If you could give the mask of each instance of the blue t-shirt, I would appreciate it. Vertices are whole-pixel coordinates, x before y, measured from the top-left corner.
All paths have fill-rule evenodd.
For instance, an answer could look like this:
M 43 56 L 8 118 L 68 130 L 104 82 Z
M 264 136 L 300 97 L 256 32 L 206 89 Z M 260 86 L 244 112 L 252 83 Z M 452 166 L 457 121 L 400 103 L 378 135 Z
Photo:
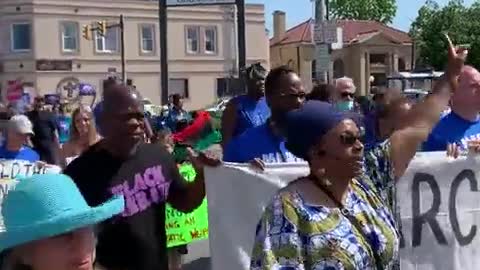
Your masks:
M 440 121 L 432 131 L 427 141 L 423 145 L 423 151 L 446 151 L 448 143 L 455 143 L 463 150 L 468 150 L 468 142 L 472 140 L 476 140 L 480 139 L 480 120 L 474 121 L 469 121 L 462 118 L 453 112 L 450 113 L 442 117 Z
M 71 117 L 65 116 L 59 116 L 57 119 L 58 128 L 59 138 L 60 143 L 65 143 L 69 140 L 70 136 L 70 130 L 72 122 L 72 121 Z
M 5 145 L 3 145 L 0 149 L 0 159 L 15 160 L 22 160 L 32 162 L 36 162 L 40 160 L 40 157 L 38 153 L 29 147 L 25 146 L 22 147 L 19 151 L 13 152 L 6 149 Z
M 285 139 L 274 135 L 269 127 L 268 123 L 264 124 L 250 129 L 235 138 L 226 146 L 223 159 L 228 162 L 246 163 L 258 158 L 267 163 L 280 163 L 303 162 L 303 160 L 295 156 L 285 148 Z
M 236 125 L 234 130 L 233 137 L 235 137 L 243 133 L 247 130 L 251 128 L 257 127 L 261 125 L 266 123 L 271 113 L 266 101 L 264 97 L 260 98 L 258 101 L 253 99 L 246 95 L 244 95 L 235 97 L 232 101 L 236 106 L 237 110 L 237 118 Z

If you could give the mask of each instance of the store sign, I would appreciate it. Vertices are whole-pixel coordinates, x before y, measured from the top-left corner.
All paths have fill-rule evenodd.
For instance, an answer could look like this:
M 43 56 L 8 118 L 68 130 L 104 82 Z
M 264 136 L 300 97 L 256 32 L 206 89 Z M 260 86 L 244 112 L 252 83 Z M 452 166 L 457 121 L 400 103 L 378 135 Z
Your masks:
M 70 60 L 37 60 L 36 63 L 36 69 L 39 71 L 71 71 L 72 69 L 72 61 Z
M 206 5 L 215 5 L 230 4 L 234 4 L 237 2 L 234 0 L 167 0 L 167 6 L 187 6 Z
M 335 21 L 323 21 L 325 22 L 320 22 L 315 24 L 314 31 L 314 40 L 316 44 L 332 44 L 338 42 L 337 31 L 337 22 Z

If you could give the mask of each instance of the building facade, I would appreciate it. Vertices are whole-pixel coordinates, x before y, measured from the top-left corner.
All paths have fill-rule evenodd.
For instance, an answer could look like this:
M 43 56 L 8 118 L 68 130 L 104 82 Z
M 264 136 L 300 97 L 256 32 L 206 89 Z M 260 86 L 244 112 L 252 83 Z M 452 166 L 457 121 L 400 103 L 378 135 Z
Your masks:
M 330 59 L 328 66 L 330 82 L 339 77 L 347 76 L 354 79 L 359 95 L 369 95 L 371 86 L 387 86 L 387 76 L 392 75 L 400 71 L 410 70 L 412 55 L 412 41 L 408 34 L 378 22 L 355 20 L 339 20 L 337 24 L 338 43 L 332 44 Z M 270 41 L 270 60 L 271 66 L 288 65 L 300 75 L 309 90 L 312 86 L 314 81 L 321 77 L 317 72 L 317 63 L 315 63 L 315 47 L 312 41 L 312 30 L 315 22 L 310 19 L 286 31 L 286 14 L 280 10 L 273 13 L 274 21 L 274 34 Z
M 136 0 L 1 0 L 0 5 L 0 87 L 4 98 L 10 81 L 19 80 L 36 95 L 55 93 L 66 95 L 75 95 L 72 86 L 81 83 L 92 84 L 101 94 L 103 81 L 111 74 L 121 74 L 121 56 L 120 29 L 111 27 L 104 36 L 93 33 L 92 41 L 82 38 L 82 27 L 105 19 L 109 25 L 119 23 L 119 15 L 123 14 L 125 18 L 125 36 L 126 70 L 128 81 L 146 98 L 156 104 L 161 104 L 158 10 L 158 1 Z M 228 79 L 238 75 L 237 60 L 235 10 L 234 6 L 198 6 L 168 8 L 168 46 L 170 86 L 169 94 L 179 93 L 185 97 L 185 106 L 190 109 L 197 109 L 212 103 L 225 92 Z M 261 62 L 264 66 L 269 67 L 268 35 L 265 29 L 264 9 L 263 5 L 250 5 L 246 5 L 246 33 L 247 63 Z

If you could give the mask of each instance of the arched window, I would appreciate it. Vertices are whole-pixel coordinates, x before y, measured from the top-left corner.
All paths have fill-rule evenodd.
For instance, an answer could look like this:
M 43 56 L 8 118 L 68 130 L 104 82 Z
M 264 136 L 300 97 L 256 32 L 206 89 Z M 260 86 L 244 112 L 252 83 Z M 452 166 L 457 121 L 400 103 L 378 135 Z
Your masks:
M 296 68 L 295 67 L 294 64 L 295 66 L 294 60 L 290 59 L 287 63 L 287 66 L 292 69 Z
M 333 64 L 333 72 L 334 78 L 340 78 L 344 76 L 345 76 L 344 67 L 344 63 L 342 59 L 336 59 Z

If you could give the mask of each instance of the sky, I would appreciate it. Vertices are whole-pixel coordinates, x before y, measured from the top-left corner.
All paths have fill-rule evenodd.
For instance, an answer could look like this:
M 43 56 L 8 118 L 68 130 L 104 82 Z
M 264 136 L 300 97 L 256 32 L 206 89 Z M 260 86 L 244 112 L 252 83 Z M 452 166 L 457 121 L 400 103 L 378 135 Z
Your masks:
M 266 10 L 265 12 L 267 29 L 268 28 L 272 34 L 272 13 L 276 10 L 281 10 L 286 12 L 287 22 L 287 27 L 289 28 L 305 21 L 313 15 L 313 10 L 311 0 L 246 0 L 247 3 L 260 3 L 265 4 Z M 398 9 L 397 14 L 392 24 L 395 27 L 401 30 L 408 31 L 411 23 L 416 17 L 419 9 L 425 2 L 425 0 L 397 0 Z M 450 0 L 437 0 L 435 1 L 441 5 L 446 4 Z M 464 0 L 465 4 L 469 5 L 475 1 L 473 0 Z

